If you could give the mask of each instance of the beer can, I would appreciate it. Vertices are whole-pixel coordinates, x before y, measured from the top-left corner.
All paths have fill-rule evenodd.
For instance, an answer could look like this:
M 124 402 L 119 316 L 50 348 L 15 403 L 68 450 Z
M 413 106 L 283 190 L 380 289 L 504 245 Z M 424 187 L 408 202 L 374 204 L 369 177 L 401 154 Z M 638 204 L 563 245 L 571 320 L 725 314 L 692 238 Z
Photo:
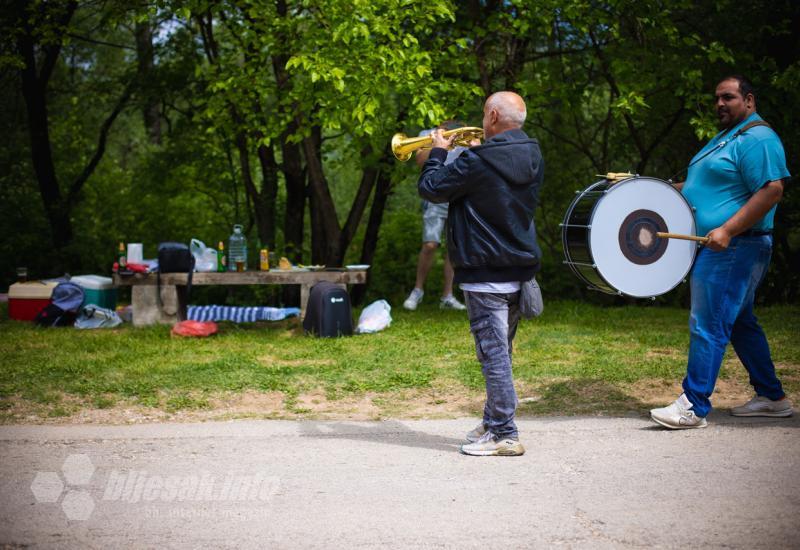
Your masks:
M 265 271 L 269 271 L 269 262 L 268 249 L 260 249 L 260 270 Z

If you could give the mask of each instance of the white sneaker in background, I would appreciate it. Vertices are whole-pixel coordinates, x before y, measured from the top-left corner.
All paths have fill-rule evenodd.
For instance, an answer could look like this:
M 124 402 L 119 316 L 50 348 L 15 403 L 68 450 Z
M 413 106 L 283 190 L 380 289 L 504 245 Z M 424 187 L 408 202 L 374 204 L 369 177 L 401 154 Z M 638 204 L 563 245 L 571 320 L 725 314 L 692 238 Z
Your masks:
M 763 396 L 756 396 L 743 405 L 732 408 L 730 412 L 734 416 L 754 416 L 777 417 L 787 417 L 792 416 L 793 412 L 791 402 L 786 398 L 779 400 L 772 400 Z
M 460 302 L 451 294 L 445 297 L 442 297 L 440 303 L 440 308 L 443 309 L 466 310 L 466 306 Z
M 672 429 L 679 429 L 702 428 L 707 427 L 707 422 L 705 418 L 697 416 L 691 409 L 693 406 L 683 393 L 677 400 L 668 406 L 663 408 L 652 409 L 650 412 L 652 420 L 665 427 Z
M 521 443 L 517 440 L 508 438 L 502 439 L 497 439 L 491 431 L 486 431 L 476 442 L 468 444 L 462 445 L 460 449 L 463 454 L 475 456 L 520 456 L 524 454 L 525 450 Z
M 487 432 L 486 428 L 482 421 L 474 429 L 467 433 L 466 438 L 467 442 L 473 443 L 477 441 Z
M 416 310 L 424 295 L 424 291 L 415 287 L 403 304 L 404 308 L 408 310 Z

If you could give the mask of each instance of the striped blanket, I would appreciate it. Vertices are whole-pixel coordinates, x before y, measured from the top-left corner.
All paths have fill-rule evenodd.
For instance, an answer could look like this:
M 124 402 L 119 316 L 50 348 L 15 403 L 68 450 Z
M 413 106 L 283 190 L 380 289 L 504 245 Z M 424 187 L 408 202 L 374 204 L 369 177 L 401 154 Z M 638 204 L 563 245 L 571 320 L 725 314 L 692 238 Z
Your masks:
M 227 321 L 238 322 L 275 321 L 284 319 L 288 317 L 298 316 L 300 312 L 299 308 L 248 307 L 211 305 L 207 306 L 189 306 L 187 313 L 188 320 L 201 321 Z

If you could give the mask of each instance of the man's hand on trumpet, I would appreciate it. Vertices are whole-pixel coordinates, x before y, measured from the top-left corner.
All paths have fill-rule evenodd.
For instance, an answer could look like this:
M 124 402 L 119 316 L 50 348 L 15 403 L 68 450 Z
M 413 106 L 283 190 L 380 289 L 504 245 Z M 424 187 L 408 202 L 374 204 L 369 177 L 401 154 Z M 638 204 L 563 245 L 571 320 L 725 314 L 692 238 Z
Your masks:
M 443 148 L 449 150 L 453 147 L 456 135 L 452 135 L 448 137 L 443 136 L 444 129 L 437 128 L 432 131 L 431 136 L 432 141 L 431 146 L 433 148 Z

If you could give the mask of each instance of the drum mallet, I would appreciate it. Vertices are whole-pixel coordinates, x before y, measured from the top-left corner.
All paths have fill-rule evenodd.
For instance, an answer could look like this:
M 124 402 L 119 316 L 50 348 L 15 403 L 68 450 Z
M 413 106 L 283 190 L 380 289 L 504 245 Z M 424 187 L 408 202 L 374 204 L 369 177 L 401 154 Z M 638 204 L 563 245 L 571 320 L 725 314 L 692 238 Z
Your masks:
M 657 232 L 656 236 L 660 238 L 668 238 L 675 239 L 688 240 L 698 242 L 704 244 L 708 242 L 709 238 L 689 235 L 669 233 L 665 232 Z

